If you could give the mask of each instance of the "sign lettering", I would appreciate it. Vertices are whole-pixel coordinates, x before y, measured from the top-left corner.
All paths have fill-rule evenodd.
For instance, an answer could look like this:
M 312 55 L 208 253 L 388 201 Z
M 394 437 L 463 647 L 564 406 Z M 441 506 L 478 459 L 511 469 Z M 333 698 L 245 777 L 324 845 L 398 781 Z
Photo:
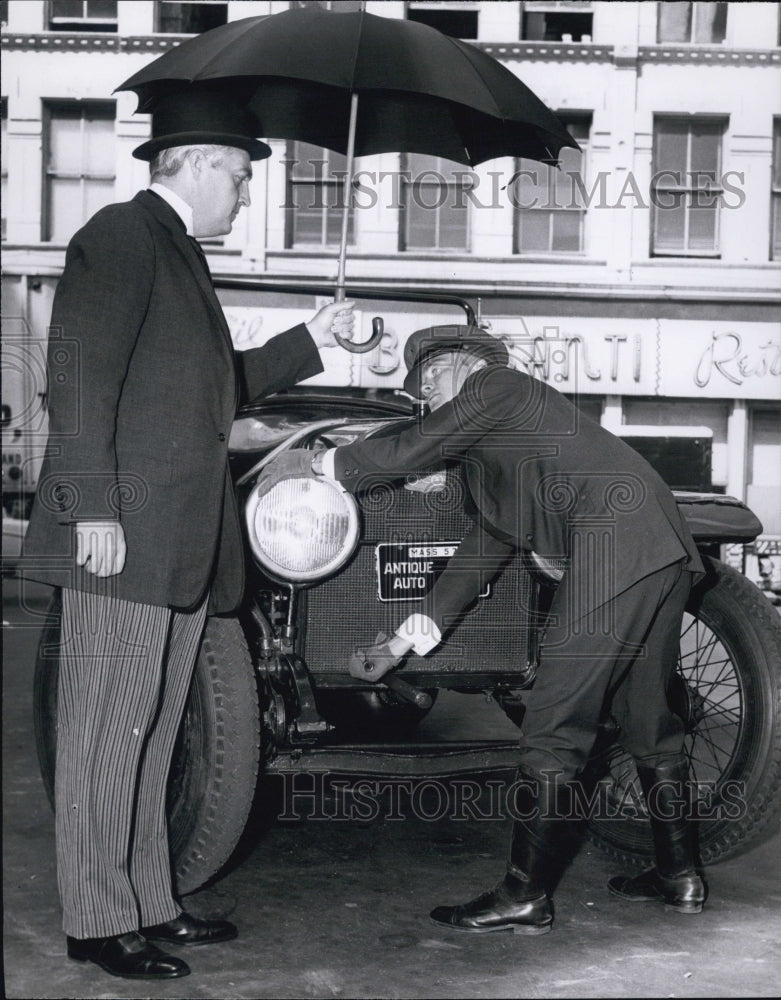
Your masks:
M 708 386 L 715 371 L 733 385 L 740 386 L 749 378 L 761 378 L 767 375 L 776 376 L 781 375 L 781 344 L 770 341 L 756 346 L 752 351 L 744 347 L 741 335 L 733 330 L 721 333 L 713 333 L 709 344 L 704 351 L 698 363 L 694 378 L 695 383 L 700 389 Z
M 525 343 L 508 336 L 502 337 L 517 367 L 529 374 L 554 384 L 569 383 L 581 373 L 591 382 L 615 384 L 630 377 L 635 384 L 641 382 L 642 339 L 639 334 L 629 335 L 614 333 L 605 335 L 600 338 L 585 338 L 579 334 L 562 336 L 556 327 Z
M 395 543 L 381 543 L 375 547 L 375 555 L 378 586 L 378 596 L 381 601 L 402 601 L 421 600 L 429 591 L 458 547 L 458 543 L 447 542 L 427 545 L 415 545 Z M 480 597 L 487 597 L 491 590 L 486 586 Z

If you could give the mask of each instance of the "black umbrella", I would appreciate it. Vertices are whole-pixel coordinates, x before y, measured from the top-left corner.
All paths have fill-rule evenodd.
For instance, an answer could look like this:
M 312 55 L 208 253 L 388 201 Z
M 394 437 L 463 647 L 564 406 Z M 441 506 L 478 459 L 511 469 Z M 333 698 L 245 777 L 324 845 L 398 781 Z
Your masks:
M 297 139 L 346 154 L 346 193 L 352 180 L 353 157 L 392 151 L 427 153 L 472 166 L 492 158 L 510 155 L 556 163 L 562 146 L 579 148 L 557 117 L 508 69 L 480 49 L 419 23 L 360 12 L 340 13 L 308 8 L 233 21 L 196 37 L 159 57 L 116 89 L 135 91 L 139 98 L 138 112 L 152 112 L 157 97 L 193 85 L 226 88 L 249 106 L 259 119 L 262 137 Z M 336 299 L 343 297 L 349 199 L 345 197 Z

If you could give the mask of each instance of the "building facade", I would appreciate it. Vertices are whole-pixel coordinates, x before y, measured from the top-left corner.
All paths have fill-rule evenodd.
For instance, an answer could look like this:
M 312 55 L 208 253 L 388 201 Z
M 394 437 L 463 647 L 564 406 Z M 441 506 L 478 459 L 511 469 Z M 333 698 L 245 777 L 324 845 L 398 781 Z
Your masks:
M 351 218 L 348 285 L 446 292 L 480 300 L 480 320 L 507 341 L 516 363 L 549 380 L 610 428 L 676 428 L 710 442 L 708 477 L 713 488 L 746 500 L 764 522 L 769 553 L 781 531 L 781 13 L 778 3 L 582 2 L 387 2 L 367 2 L 369 13 L 420 20 L 471 42 L 500 60 L 558 113 L 582 148 L 563 152 L 560 169 L 507 157 L 471 169 L 431 157 L 393 153 L 360 159 Z M 146 167 L 130 153 L 149 133 L 148 117 L 135 114 L 136 98 L 113 90 L 143 65 L 191 35 L 222 23 L 302 5 L 275 1 L 174 3 L 167 0 L 10 0 L 2 5 L 2 163 L 4 380 L 7 384 L 3 457 L 5 473 L 42 433 L 40 358 L 54 289 L 69 237 L 102 203 L 129 198 L 148 182 Z M 268 137 L 274 155 L 256 166 L 251 207 L 240 215 L 231 235 L 206 247 L 214 274 L 326 283 L 335 279 L 344 158 L 332 152 Z M 385 339 L 374 354 L 332 360 L 319 382 L 381 391 L 401 386 L 403 341 L 414 328 L 437 319 L 437 312 L 408 306 L 387 309 Z M 287 320 L 281 299 L 261 314 L 240 295 L 224 299 L 236 339 L 269 336 Z M 16 478 L 35 479 L 36 460 L 23 462 Z M 345 0 L 321 5 L 348 11 L 360 5 Z

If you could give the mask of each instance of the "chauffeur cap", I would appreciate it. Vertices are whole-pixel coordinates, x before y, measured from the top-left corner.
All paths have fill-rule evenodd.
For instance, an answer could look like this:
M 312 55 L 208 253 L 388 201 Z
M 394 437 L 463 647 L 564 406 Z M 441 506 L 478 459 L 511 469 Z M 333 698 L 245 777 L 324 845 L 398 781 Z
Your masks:
M 416 398 L 421 398 L 420 376 L 423 364 L 438 354 L 454 351 L 467 351 L 490 362 L 505 365 L 510 361 L 507 349 L 503 343 L 476 326 L 460 325 L 441 325 L 417 330 L 407 340 L 404 350 L 404 360 L 408 370 L 403 386 L 405 391 Z
M 247 150 L 252 161 L 270 157 L 271 148 L 254 137 L 260 132 L 261 125 L 251 111 L 220 91 L 191 89 L 166 95 L 160 98 L 152 108 L 152 138 L 133 150 L 133 157 L 150 162 L 161 150 L 177 146 L 206 144 L 228 146 Z

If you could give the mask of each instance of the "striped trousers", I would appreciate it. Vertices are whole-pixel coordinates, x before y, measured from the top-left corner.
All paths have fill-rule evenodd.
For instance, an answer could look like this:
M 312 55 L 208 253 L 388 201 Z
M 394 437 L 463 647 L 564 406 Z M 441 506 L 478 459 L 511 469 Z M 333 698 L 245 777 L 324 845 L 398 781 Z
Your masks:
M 206 616 L 206 599 L 192 614 L 67 589 L 63 589 L 63 604 L 58 695 L 58 727 L 55 792 L 57 868 L 65 934 L 78 938 L 113 936 L 172 919 L 182 911 L 174 898 L 165 806 L 167 778 L 176 737 L 187 697 Z

